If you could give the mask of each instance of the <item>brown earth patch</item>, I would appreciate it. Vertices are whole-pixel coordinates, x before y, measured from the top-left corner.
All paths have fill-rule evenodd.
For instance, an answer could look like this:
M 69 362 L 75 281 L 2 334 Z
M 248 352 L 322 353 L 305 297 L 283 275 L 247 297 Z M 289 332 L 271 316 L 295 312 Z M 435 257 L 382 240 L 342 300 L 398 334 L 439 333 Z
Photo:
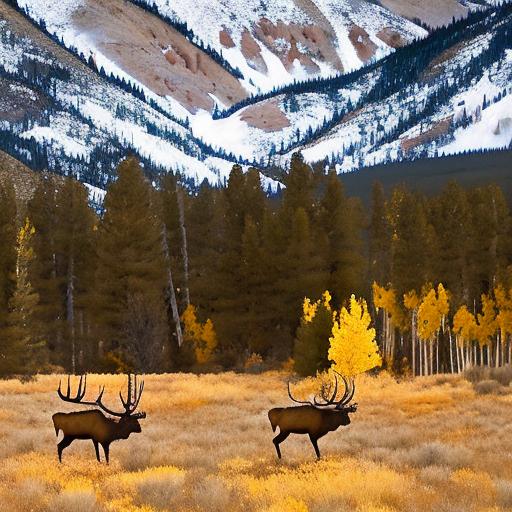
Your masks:
M 261 49 L 250 33 L 246 30 L 242 33 L 241 42 L 241 50 L 242 54 L 245 58 L 250 66 L 255 69 L 265 74 L 268 70 L 264 60 L 261 55 Z
M 223 29 L 219 34 L 219 40 L 222 45 L 226 48 L 231 48 L 235 47 L 235 44 L 229 32 L 225 29 Z
M 290 126 L 289 120 L 279 107 L 277 100 L 271 100 L 250 107 L 245 110 L 241 116 L 241 120 L 245 121 L 250 126 L 261 129 L 266 132 L 274 132 Z
M 435 140 L 448 132 L 453 120 L 453 116 L 449 116 L 435 124 L 432 128 L 415 137 L 408 139 L 402 139 L 401 144 L 403 151 L 406 153 L 415 148 L 423 144 L 427 144 Z
M 85 5 L 74 12 L 73 19 L 74 27 L 91 38 L 96 46 L 106 57 L 157 94 L 164 96 L 169 94 L 193 113 L 198 109 L 211 110 L 215 104 L 209 94 L 215 94 L 223 103 L 230 105 L 243 99 L 247 94 L 237 79 L 231 75 L 211 58 L 189 42 L 186 38 L 159 19 L 143 10 L 127 2 L 120 0 L 87 0 Z
M 349 34 L 349 38 L 352 44 L 356 50 L 358 56 L 361 61 L 365 62 L 374 56 L 377 49 L 377 46 L 371 40 L 368 33 L 362 28 L 356 25 L 353 25 L 350 30 Z
M 409 19 L 419 19 L 423 22 L 433 27 L 445 25 L 451 22 L 453 17 L 458 19 L 466 16 L 468 12 L 468 8 L 461 5 L 458 0 L 380 0 L 380 4 L 389 9 L 389 10 Z
M 376 34 L 378 38 L 382 40 L 384 43 L 393 48 L 398 48 L 404 46 L 407 42 L 402 36 L 401 34 L 388 27 L 381 30 Z

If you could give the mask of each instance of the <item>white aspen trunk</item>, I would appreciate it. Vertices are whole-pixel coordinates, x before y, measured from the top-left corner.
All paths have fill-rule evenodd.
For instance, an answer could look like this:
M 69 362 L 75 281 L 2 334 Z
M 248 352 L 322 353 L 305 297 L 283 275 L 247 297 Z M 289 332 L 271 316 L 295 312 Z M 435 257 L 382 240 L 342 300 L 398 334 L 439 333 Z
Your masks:
M 499 367 L 500 359 L 499 355 L 500 351 L 500 344 L 501 346 L 500 340 L 500 336 L 499 331 L 496 338 L 496 345 L 495 362 L 495 366 L 496 368 Z
M 450 367 L 452 375 L 454 372 L 455 374 L 454 369 L 453 348 L 453 342 L 450 329 L 448 329 L 449 338 L 449 342 L 450 360 Z
M 178 347 L 181 347 L 183 343 L 183 337 L 180 320 L 173 280 L 171 266 L 171 262 L 169 249 L 167 235 L 167 230 L 165 226 L 163 226 L 162 241 L 164 255 L 167 265 L 167 275 L 170 301 L 173 318 L 175 325 L 178 343 Z
M 436 346 L 436 373 L 439 374 L 439 338 L 438 336 L 435 342 Z
M 415 348 L 416 342 L 415 321 L 415 310 L 412 311 L 411 324 L 411 333 L 412 355 L 412 372 L 413 378 L 416 374 L 416 352 Z
M 183 198 L 182 191 L 180 187 L 176 181 L 176 192 L 179 214 L 179 219 L 182 238 L 182 252 L 184 275 L 184 295 L 185 301 L 187 308 L 190 304 L 189 283 L 189 273 L 188 250 L 187 234 L 185 220 L 185 215 Z
M 419 376 L 422 376 L 423 374 L 423 363 L 422 350 L 422 346 L 420 341 L 418 346 L 419 358 Z
M 428 365 L 427 346 L 427 342 L 424 342 L 424 348 L 423 346 L 424 356 L 424 374 L 425 376 L 428 375 Z
M 433 341 L 429 341 L 429 367 L 430 375 L 433 375 L 434 371 L 433 373 Z

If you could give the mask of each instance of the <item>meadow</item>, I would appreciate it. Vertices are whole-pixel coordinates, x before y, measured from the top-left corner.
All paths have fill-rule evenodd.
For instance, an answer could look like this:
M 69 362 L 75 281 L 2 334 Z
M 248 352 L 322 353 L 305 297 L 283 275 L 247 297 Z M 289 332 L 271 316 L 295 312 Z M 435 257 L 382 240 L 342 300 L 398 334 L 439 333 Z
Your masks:
M 230 373 L 201 375 L 185 374 L 146 376 L 141 408 L 147 412 L 147 419 L 141 420 L 143 432 L 111 446 L 111 464 L 97 463 L 91 441 L 76 441 L 65 450 L 62 465 L 57 462 L 56 439 L 51 419 L 53 412 L 82 409 L 60 401 L 55 392 L 60 376 L 40 376 L 26 384 L 15 380 L 0 381 L 0 512 L 32 511 L 81 512 L 106 511 L 130 512 L 173 511 L 265 511 L 269 512 L 344 511 L 487 511 L 512 510 L 512 387 L 488 381 L 475 385 L 460 376 L 438 376 L 398 382 L 387 375 L 358 377 L 356 399 L 360 407 L 351 424 L 319 440 L 323 458 L 317 461 L 307 436 L 291 436 L 281 445 L 283 460 L 276 459 L 267 412 L 270 407 L 290 405 L 286 392 L 287 372 L 270 372 L 259 375 Z M 100 384 L 106 384 L 107 403 L 117 407 L 117 392 L 125 386 L 125 377 L 92 375 L 88 380 L 88 392 L 93 399 Z M 315 382 L 306 380 L 296 393 L 313 391 Z

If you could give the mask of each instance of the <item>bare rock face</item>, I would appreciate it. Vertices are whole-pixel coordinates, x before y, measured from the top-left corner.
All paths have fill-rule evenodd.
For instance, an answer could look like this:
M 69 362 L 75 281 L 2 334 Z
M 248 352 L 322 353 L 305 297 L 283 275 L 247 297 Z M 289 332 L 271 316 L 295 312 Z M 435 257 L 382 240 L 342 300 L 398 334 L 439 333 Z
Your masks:
M 278 56 L 287 70 L 292 68 L 296 59 L 309 73 L 317 73 L 320 69 L 313 59 L 329 63 L 336 69 L 342 72 L 343 68 L 338 55 L 335 50 L 334 35 L 319 26 L 313 25 L 286 24 L 281 21 L 274 23 L 266 18 L 261 18 L 253 30 L 254 37 L 265 45 L 270 51 Z
M 127 2 L 120 0 L 87 0 L 85 6 L 74 13 L 73 20 L 74 26 L 94 41 L 94 45 L 109 59 L 140 82 L 159 95 L 170 95 L 192 112 L 198 109 L 213 110 L 214 102 L 210 94 L 216 95 L 223 103 L 230 105 L 243 99 L 247 94 L 237 79 L 176 31 L 159 19 Z
M 257 104 L 246 109 L 243 113 L 240 118 L 250 126 L 258 128 L 266 132 L 271 132 L 278 131 L 290 125 L 289 121 L 284 113 L 280 109 L 276 100 L 271 100 Z
M 365 62 L 374 56 L 378 47 L 371 40 L 368 33 L 362 28 L 353 24 L 349 32 L 349 38 L 351 42 L 356 50 L 358 57 L 361 61 Z

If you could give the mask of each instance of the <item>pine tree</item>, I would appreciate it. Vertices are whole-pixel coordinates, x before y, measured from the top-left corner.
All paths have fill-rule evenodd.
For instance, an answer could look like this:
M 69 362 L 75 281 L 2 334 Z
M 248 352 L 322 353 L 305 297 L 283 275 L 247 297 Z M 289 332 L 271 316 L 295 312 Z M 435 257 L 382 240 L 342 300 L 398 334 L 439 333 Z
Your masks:
M 327 244 L 326 253 L 326 264 L 328 275 L 328 289 L 333 292 L 335 303 L 340 304 L 354 294 L 362 294 L 364 290 L 365 262 L 363 249 L 362 234 L 364 226 L 362 208 L 358 200 L 346 197 L 342 183 L 333 169 L 329 174 L 325 193 L 320 204 L 319 223 L 317 230 L 325 234 Z
M 162 231 L 155 202 L 155 192 L 145 178 L 137 159 L 130 157 L 121 163 L 118 169 L 118 179 L 108 189 L 104 203 L 105 213 L 99 227 L 97 287 L 97 319 L 100 329 L 99 334 L 105 341 L 105 350 L 116 353 L 124 363 L 138 371 L 154 371 L 166 368 L 165 354 L 168 340 L 168 331 L 164 301 L 165 269 L 162 240 Z
M 86 334 L 91 323 L 91 295 L 94 285 L 94 273 L 95 257 L 94 250 L 96 219 L 95 214 L 88 204 L 88 191 L 80 182 L 67 178 L 57 188 L 56 203 L 55 248 L 57 263 L 57 274 L 60 292 L 61 302 L 65 303 L 65 321 L 63 350 L 65 355 L 63 362 L 65 367 L 75 373 L 78 367 L 83 368 L 87 358 L 90 363 L 96 353 Z
M 8 303 L 14 291 L 16 284 L 15 275 L 17 255 L 16 251 L 17 229 L 16 231 L 17 217 L 17 208 L 15 191 L 11 181 L 6 181 L 2 186 L 0 183 L 0 326 L 5 322 L 8 309 Z
M 369 268 L 370 282 L 376 282 L 385 285 L 390 284 L 391 274 L 391 233 L 387 211 L 386 200 L 383 185 L 379 182 L 374 182 L 372 190 L 371 218 L 369 228 Z
M 30 281 L 39 297 L 39 302 L 35 314 L 41 330 L 42 337 L 46 340 L 52 363 L 67 366 L 68 360 L 64 361 L 62 355 L 68 353 L 64 338 L 66 312 L 65 307 L 65 302 L 62 298 L 61 283 L 58 273 L 58 265 L 56 239 L 57 225 L 56 192 L 59 185 L 56 177 L 45 175 L 39 182 L 27 207 L 28 216 L 35 229 L 35 233 L 32 241 L 35 254 L 35 258 L 30 268 Z
M 0 374 L 25 373 L 33 374 L 42 367 L 45 362 L 44 342 L 40 338 L 38 334 L 39 330 L 35 316 L 35 313 L 39 298 L 32 286 L 29 279 L 29 268 L 34 258 L 34 253 L 32 245 L 32 240 L 35 230 L 27 219 L 24 225 L 20 230 L 17 239 L 16 251 L 17 255 L 15 276 L 16 286 L 13 294 L 9 302 L 6 326 L 2 335 L 4 347 L 0 361 Z

